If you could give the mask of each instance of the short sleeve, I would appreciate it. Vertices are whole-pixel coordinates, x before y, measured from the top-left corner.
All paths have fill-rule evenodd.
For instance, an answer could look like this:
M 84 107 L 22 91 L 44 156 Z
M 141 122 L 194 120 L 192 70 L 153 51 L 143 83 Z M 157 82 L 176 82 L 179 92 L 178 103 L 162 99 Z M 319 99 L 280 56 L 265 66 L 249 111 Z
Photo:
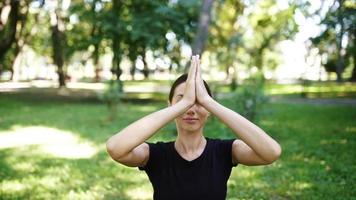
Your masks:
M 233 163 L 232 160 L 232 149 L 233 141 L 234 143 L 235 139 L 223 139 L 225 140 L 220 140 L 220 147 L 221 153 L 222 153 L 224 158 L 226 158 L 226 162 L 227 162 L 229 166 L 233 167 L 237 166 L 237 163 Z
M 149 146 L 149 158 L 145 166 L 141 167 L 138 167 L 140 171 L 141 170 L 146 171 L 150 171 L 158 166 L 159 162 L 161 159 L 162 155 L 159 154 L 163 151 L 160 151 L 160 143 L 162 142 L 154 143 L 150 143 L 146 142 Z

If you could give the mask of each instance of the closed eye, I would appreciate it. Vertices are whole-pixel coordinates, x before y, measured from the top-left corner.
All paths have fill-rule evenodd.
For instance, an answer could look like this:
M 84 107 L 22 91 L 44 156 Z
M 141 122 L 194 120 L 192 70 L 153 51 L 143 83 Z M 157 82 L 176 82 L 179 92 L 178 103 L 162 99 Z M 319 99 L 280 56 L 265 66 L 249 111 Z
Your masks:
M 182 99 L 183 98 L 183 94 L 179 94 L 177 95 L 176 96 L 176 100 L 178 101 Z

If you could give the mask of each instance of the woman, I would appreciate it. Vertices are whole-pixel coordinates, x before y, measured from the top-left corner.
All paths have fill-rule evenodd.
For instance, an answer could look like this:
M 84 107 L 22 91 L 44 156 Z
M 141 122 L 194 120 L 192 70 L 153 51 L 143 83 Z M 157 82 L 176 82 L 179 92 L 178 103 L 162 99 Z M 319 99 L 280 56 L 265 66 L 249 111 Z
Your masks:
M 141 170 L 145 170 L 153 186 L 154 192 L 154 199 L 226 199 L 227 182 L 232 168 L 239 163 L 245 165 L 267 165 L 278 159 L 281 154 L 281 148 L 279 144 L 258 127 L 237 113 L 225 107 L 217 102 L 211 97 L 209 88 L 201 76 L 201 72 L 199 56 L 193 56 L 189 73 L 178 78 L 174 83 L 171 89 L 168 107 L 148 115 L 126 127 L 107 141 L 107 149 L 111 157 L 121 164 L 132 167 L 137 167 Z M 212 139 L 204 137 L 203 130 L 206 121 L 210 113 L 217 117 L 232 130 L 239 139 L 228 140 Z M 171 142 L 146 143 L 145 141 L 151 137 L 160 129 L 175 118 L 178 135 L 176 140 Z

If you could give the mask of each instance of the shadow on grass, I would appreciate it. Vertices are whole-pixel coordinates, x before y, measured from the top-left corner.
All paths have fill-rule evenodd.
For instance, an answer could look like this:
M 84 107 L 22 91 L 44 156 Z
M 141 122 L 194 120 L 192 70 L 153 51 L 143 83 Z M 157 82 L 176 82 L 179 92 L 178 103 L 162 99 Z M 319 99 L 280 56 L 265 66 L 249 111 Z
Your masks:
M 108 157 L 105 151 L 101 151 L 96 155 L 89 159 L 67 159 L 52 157 L 43 153 L 35 146 L 28 146 L 14 149 L 1 149 L 0 154 L 1 173 L 0 174 L 0 193 L 1 199 L 133 199 L 135 194 L 131 192 L 134 188 L 139 188 L 147 190 L 144 194 L 146 198 L 150 198 L 150 186 L 144 175 L 137 174 L 136 170 L 124 167 L 119 167 L 112 162 Z M 147 184 L 142 184 L 142 182 L 147 182 Z

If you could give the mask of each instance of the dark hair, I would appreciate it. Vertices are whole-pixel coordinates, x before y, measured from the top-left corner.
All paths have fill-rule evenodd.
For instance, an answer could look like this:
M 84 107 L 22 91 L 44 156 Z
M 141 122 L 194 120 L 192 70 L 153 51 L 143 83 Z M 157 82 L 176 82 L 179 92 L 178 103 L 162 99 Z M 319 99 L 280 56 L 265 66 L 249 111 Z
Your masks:
M 189 74 L 183 74 L 175 80 L 171 87 L 169 95 L 169 101 L 171 104 L 172 100 L 176 87 L 178 86 L 182 83 L 186 82 L 188 75 Z M 212 97 L 211 91 L 207 83 L 203 80 L 204 84 L 205 87 L 209 95 L 210 96 Z

